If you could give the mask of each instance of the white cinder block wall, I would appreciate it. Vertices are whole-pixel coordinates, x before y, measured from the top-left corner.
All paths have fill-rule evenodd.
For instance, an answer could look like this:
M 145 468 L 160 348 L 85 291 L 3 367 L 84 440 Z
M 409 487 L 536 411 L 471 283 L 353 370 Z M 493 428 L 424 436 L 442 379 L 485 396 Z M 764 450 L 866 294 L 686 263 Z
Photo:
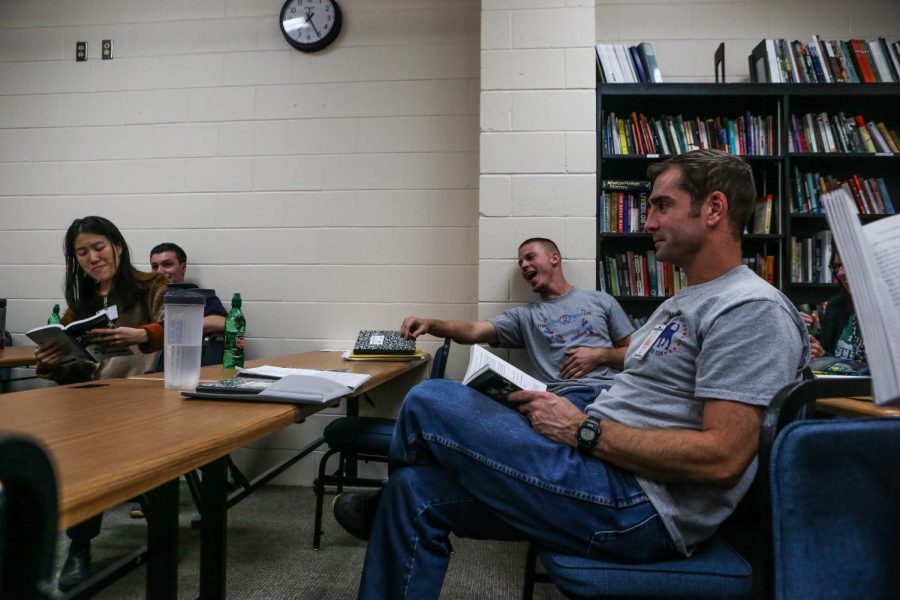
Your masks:
M 123 230 L 139 267 L 148 268 L 148 250 L 159 241 L 175 241 L 189 254 L 189 278 L 216 289 L 226 304 L 233 291 L 241 291 L 248 320 L 249 358 L 324 348 L 348 348 L 360 328 L 397 328 L 405 314 L 430 312 L 457 318 L 475 317 L 477 280 L 477 216 L 480 5 L 477 0 L 340 0 L 345 19 L 340 39 L 324 52 L 303 55 L 286 44 L 277 25 L 283 0 L 105 0 L 45 3 L 28 0 L 0 0 L 0 297 L 9 298 L 7 326 L 23 344 L 22 332 L 44 321 L 53 303 L 62 301 L 62 237 L 72 219 L 94 213 L 108 217 Z M 266 441 L 267 456 L 244 451 L 242 461 L 258 466 L 305 444 L 332 417 L 316 417 Z M 380 410 L 393 411 L 412 380 L 408 378 L 378 395 Z M 284 475 L 283 482 L 311 482 L 315 460 L 309 460 Z M 113 39 L 114 60 L 100 61 L 102 39 Z M 88 62 L 75 62 L 75 43 L 88 41 Z

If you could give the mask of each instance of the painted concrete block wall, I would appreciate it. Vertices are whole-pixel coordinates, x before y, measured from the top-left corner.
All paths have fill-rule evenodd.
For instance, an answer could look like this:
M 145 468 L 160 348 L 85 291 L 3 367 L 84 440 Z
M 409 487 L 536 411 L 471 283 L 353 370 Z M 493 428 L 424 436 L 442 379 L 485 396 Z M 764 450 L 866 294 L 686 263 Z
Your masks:
M 492 316 L 515 304 L 532 300 L 534 296 L 521 277 L 515 262 L 518 243 L 531 236 L 551 237 L 561 247 L 567 276 L 574 285 L 594 289 L 595 144 L 594 1 L 530 0 L 482 0 L 482 34 L 481 125 L 479 211 L 479 267 L 478 294 L 480 319 Z M 527 368 L 527 358 L 515 351 L 509 359 Z
M 63 300 L 62 238 L 72 219 L 90 214 L 107 216 L 123 230 L 139 268 L 148 268 L 148 250 L 159 241 L 175 241 L 189 252 L 188 278 L 215 289 L 227 303 L 233 291 L 241 291 L 248 320 L 249 358 L 324 348 L 348 348 L 361 328 L 397 328 L 405 315 L 429 312 L 462 319 L 476 314 L 480 4 L 477 0 L 341 0 L 345 23 L 338 42 L 318 54 L 302 54 L 286 44 L 276 24 L 283 0 L 205 0 L 198 2 L 107 0 L 55 3 L 6 0 L 0 3 L 0 297 L 9 298 L 7 325 L 18 343 L 25 343 L 23 332 L 45 320 L 52 304 Z M 263 443 L 269 455 L 241 452 L 241 461 L 252 465 L 306 444 L 332 416 L 318 416 Z M 379 411 L 392 412 L 414 379 L 408 378 L 376 395 Z M 281 481 L 310 483 L 315 465 L 312 459 L 289 471 Z M 113 61 L 99 60 L 102 39 L 113 39 Z M 74 61 L 76 41 L 88 41 L 88 62 Z M 451 367 L 461 373 L 461 355 Z
M 794 0 L 787 2 L 776 0 L 686 0 L 682 1 L 642 0 L 596 0 L 595 36 L 598 42 L 633 44 L 642 41 L 652 41 L 665 82 L 714 82 L 714 53 L 720 42 L 725 42 L 725 68 L 726 82 L 749 82 L 747 57 L 762 38 L 799 39 L 808 43 L 814 34 L 826 39 L 872 38 L 882 36 L 894 39 L 900 37 L 900 4 L 892 0 Z

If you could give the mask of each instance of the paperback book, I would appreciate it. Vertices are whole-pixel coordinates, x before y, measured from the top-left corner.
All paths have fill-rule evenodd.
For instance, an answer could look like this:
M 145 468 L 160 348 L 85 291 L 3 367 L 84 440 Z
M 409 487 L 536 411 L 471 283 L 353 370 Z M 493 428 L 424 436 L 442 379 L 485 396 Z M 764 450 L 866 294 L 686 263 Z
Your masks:
M 469 363 L 462 383 L 504 404 L 508 402 L 507 397 L 512 393 L 520 390 L 545 391 L 547 386 L 514 366 L 477 345 L 473 345 L 471 349 Z
M 50 324 L 34 328 L 26 333 L 27 337 L 39 345 L 51 342 L 55 342 L 65 348 L 67 353 L 59 364 L 65 364 L 77 361 L 85 361 L 98 363 L 108 358 L 116 356 L 127 356 L 135 353 L 131 347 L 92 343 L 90 333 L 94 329 L 114 327 L 114 322 L 118 316 L 116 307 L 111 307 L 100 311 L 91 317 L 69 323 L 68 325 Z
M 857 208 L 851 195 L 843 188 L 822 195 L 827 218 L 844 265 L 865 344 L 872 378 L 875 404 L 900 405 L 900 215 L 890 216 L 863 226 L 860 222 Z

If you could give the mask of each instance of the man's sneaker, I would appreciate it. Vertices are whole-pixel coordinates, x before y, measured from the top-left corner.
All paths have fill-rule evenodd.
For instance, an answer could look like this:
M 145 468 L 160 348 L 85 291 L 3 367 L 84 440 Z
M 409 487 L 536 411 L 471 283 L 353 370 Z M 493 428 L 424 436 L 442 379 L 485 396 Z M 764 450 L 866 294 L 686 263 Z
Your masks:
M 339 525 L 350 534 L 362 540 L 368 540 L 382 491 L 377 492 L 347 492 L 337 495 L 332 502 L 334 516 Z

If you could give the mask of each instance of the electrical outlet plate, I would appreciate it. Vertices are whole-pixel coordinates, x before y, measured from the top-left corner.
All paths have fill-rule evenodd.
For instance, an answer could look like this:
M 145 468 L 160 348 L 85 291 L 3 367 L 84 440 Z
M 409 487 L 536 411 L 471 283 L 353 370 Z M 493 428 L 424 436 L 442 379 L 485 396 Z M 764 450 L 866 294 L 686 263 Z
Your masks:
M 103 40 L 101 47 L 101 58 L 104 60 L 109 60 L 113 58 L 112 49 L 112 40 Z
M 87 42 L 79 41 L 76 44 L 76 50 L 75 57 L 77 62 L 82 62 L 87 60 Z

